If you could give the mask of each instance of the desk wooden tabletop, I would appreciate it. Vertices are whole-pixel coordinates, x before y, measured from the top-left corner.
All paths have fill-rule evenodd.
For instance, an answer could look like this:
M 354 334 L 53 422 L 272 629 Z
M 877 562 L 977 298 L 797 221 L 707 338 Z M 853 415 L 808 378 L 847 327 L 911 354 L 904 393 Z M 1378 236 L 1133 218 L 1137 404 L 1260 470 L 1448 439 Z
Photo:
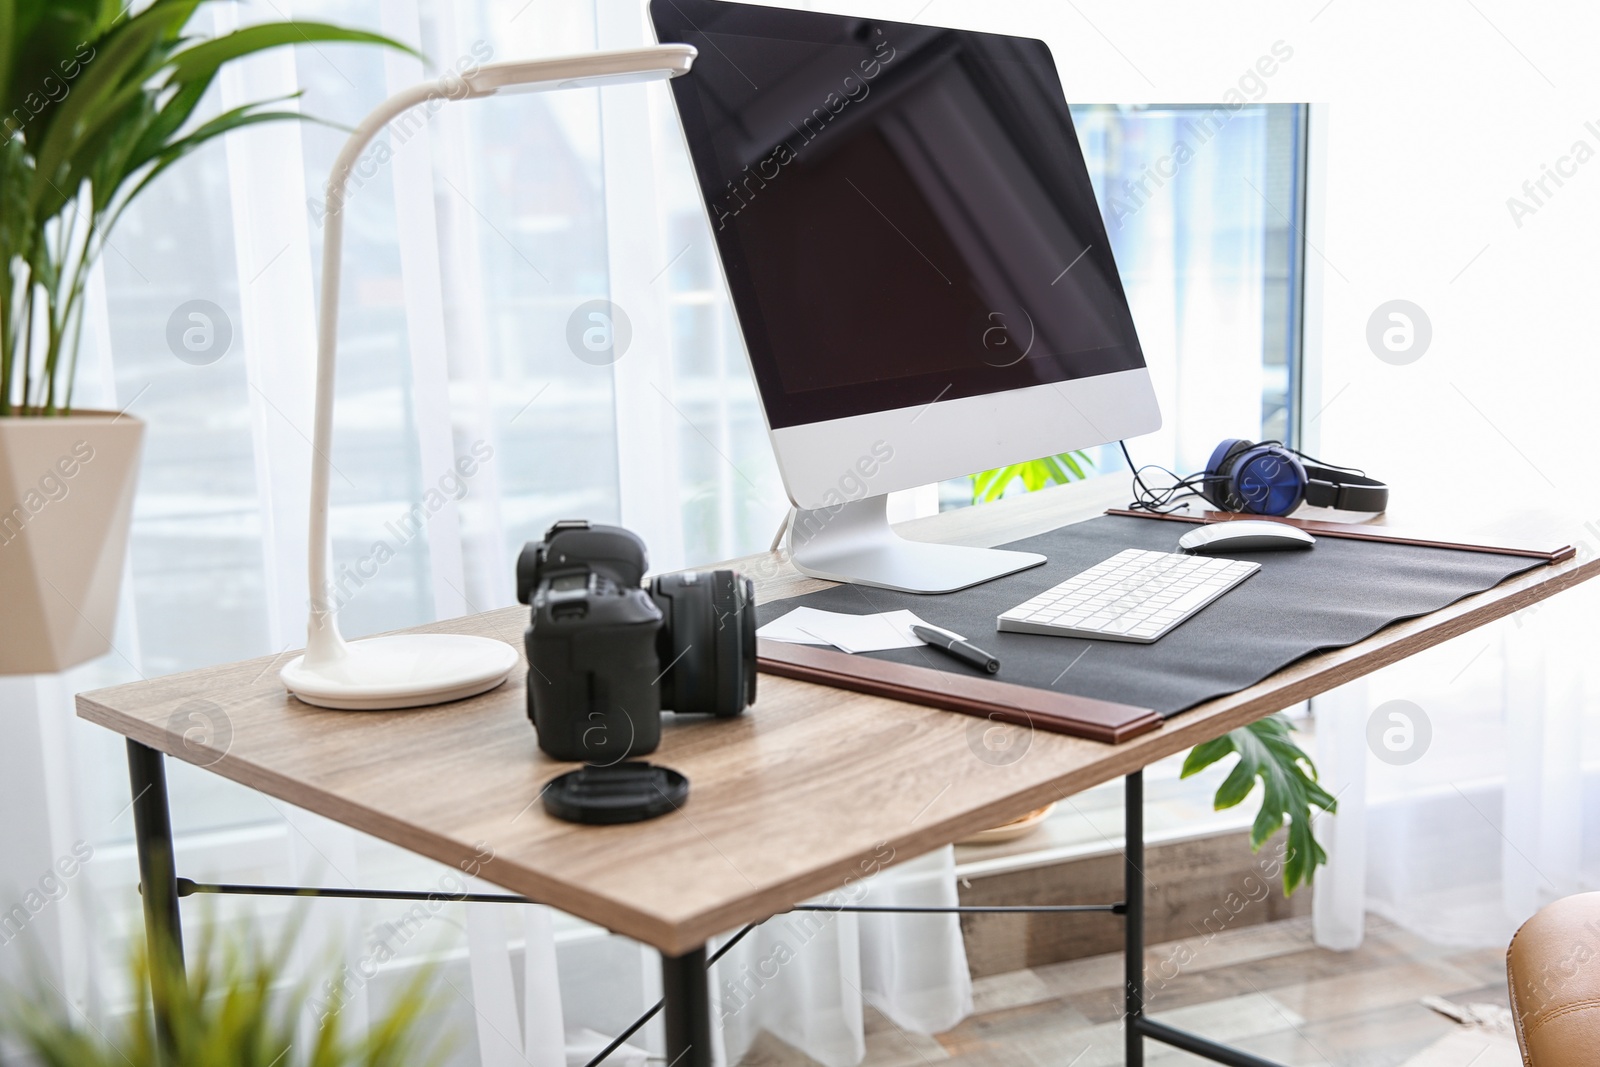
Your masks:
M 500 689 L 457 704 L 394 712 L 339 712 L 306 706 L 287 695 L 275 673 L 288 656 L 258 659 L 80 694 L 77 714 L 160 751 L 452 866 L 492 851 L 483 878 L 677 955 L 745 922 L 759 920 L 897 861 L 905 860 L 1178 752 L 1538 601 L 1600 572 L 1600 559 L 1580 557 L 1526 573 L 1424 618 L 1398 622 L 1354 646 L 1312 656 L 1241 692 L 1214 700 L 1170 719 L 1161 729 L 1116 746 L 1013 727 L 1013 759 L 996 760 L 982 733 L 994 726 L 980 719 L 763 675 L 757 705 L 735 721 L 666 721 L 661 747 L 650 759 L 685 772 L 693 786 L 683 810 L 644 824 L 588 828 L 551 819 L 537 801 L 545 782 L 573 767 L 542 755 L 525 712 L 523 671 Z M 1071 485 L 906 524 L 904 532 L 925 539 L 991 546 L 1042 532 L 1126 501 L 1126 485 Z M 760 600 L 790 596 L 827 584 L 798 576 L 776 556 L 756 556 L 734 563 L 756 578 Z M 493 636 L 521 648 L 526 609 L 519 606 L 417 629 Z M 184 704 L 204 700 L 226 715 L 232 738 L 221 754 L 184 737 Z M 1577 537 L 1576 525 L 1544 527 L 1556 539 Z

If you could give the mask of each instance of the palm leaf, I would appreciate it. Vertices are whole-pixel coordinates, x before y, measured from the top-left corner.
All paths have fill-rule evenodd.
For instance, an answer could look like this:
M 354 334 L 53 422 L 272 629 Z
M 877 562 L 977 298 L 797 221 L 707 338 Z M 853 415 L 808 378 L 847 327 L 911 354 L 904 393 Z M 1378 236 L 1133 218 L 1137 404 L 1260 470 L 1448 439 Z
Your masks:
M 6 116 L 8 121 L 13 112 L 12 81 L 14 62 L 14 49 L 7 43 L 19 40 L 18 33 L 19 28 L 15 0 L 0 0 L 0 106 L 4 106 L 0 114 Z M 0 132 L 9 138 L 13 131 L 6 129 Z
M 84 171 L 91 157 L 73 150 L 122 114 L 124 106 L 155 89 L 149 82 L 160 69 L 160 62 L 173 50 L 180 27 L 172 24 L 178 16 L 173 0 L 159 1 L 140 13 L 117 22 L 93 42 L 94 58 L 86 63 L 68 95 L 32 135 L 38 174 L 34 198 L 42 198 L 48 185 L 67 181 L 61 169 L 76 161 Z
M 111 216 L 113 221 L 144 189 L 167 169 L 196 149 L 223 133 L 257 124 L 301 117 L 298 112 L 257 112 L 249 110 L 258 105 L 246 105 L 213 120 L 194 133 L 168 146 L 150 169 L 141 176 L 130 192 L 121 202 Z
M 4 115 L 30 134 L 48 125 L 62 100 L 51 93 L 51 86 L 70 81 L 81 71 L 78 49 L 98 37 L 111 22 L 116 9 L 107 14 L 102 0 L 60 0 L 50 3 L 5 0 L 0 5 L 9 24 L 0 36 L 0 104 Z
M 74 166 L 84 172 L 93 159 L 80 147 L 108 124 L 120 118 L 124 107 L 149 90 L 145 80 L 158 69 L 153 62 L 162 55 L 163 33 L 168 31 L 164 6 L 159 3 L 110 29 L 95 45 L 95 54 L 56 111 L 51 122 L 35 134 L 36 182 L 33 197 L 35 205 L 49 203 L 52 192 L 64 198 L 61 186 L 70 184 L 66 171 Z M 53 212 L 44 210 L 40 217 L 49 217 Z
M 294 110 L 272 107 L 283 100 L 253 102 L 195 124 L 196 111 L 222 67 L 235 60 L 285 45 L 330 43 L 375 44 L 419 55 L 413 48 L 383 35 L 310 20 L 254 24 L 212 39 L 183 36 L 202 0 L 153 0 L 132 14 L 121 0 L 0 0 L 0 100 L 8 117 L 0 146 L 0 262 L 6 266 L 0 298 L 0 415 L 10 415 L 20 377 L 24 404 L 37 401 L 53 414 L 57 396 L 70 398 L 70 380 L 85 276 L 124 211 L 168 168 L 221 135 L 265 122 L 306 118 Z M 48 331 L 47 351 L 37 354 L 23 324 L 36 293 Z M 66 91 L 37 96 L 45 77 L 71 82 Z
M 144 128 L 127 162 L 135 167 L 155 157 L 166 144 L 187 122 L 214 79 L 198 79 L 176 87 L 156 108 L 151 120 Z
M 180 84 L 198 79 L 209 79 L 224 63 L 256 52 L 285 45 L 324 43 L 357 43 L 382 45 L 395 48 L 421 58 L 417 50 L 383 35 L 313 21 L 292 21 L 260 24 L 239 29 L 219 38 L 207 40 L 181 51 L 172 58 L 174 82 Z

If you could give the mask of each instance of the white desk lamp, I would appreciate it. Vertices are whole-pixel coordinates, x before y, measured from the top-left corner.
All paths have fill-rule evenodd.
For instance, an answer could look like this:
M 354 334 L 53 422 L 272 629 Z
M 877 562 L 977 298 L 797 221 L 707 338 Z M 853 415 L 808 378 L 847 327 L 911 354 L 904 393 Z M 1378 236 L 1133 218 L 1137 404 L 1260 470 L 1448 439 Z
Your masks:
M 286 687 L 303 702 L 330 708 L 360 710 L 412 707 L 458 700 L 501 685 L 517 663 L 517 650 L 499 640 L 455 634 L 414 634 L 369 638 L 347 643 L 341 635 L 326 582 L 330 550 L 328 523 L 331 441 L 343 216 L 348 178 L 362 151 L 379 131 L 410 108 L 435 100 L 469 99 L 503 93 L 586 87 L 674 77 L 688 72 L 698 52 L 690 45 L 672 44 L 539 60 L 488 64 L 471 73 L 418 84 L 389 98 L 363 120 L 347 141 L 334 164 L 327 184 L 309 527 L 310 612 L 307 651 L 290 662 L 279 674 Z

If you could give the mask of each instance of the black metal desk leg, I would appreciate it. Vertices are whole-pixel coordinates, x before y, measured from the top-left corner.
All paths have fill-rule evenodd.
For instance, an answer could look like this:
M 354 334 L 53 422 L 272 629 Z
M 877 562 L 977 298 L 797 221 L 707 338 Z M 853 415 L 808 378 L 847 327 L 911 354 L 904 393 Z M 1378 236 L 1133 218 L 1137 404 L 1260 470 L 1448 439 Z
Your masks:
M 668 1067 L 712 1067 L 712 1031 L 706 953 L 703 946 L 678 957 L 662 955 L 666 1058 Z
M 1145 1014 L 1144 939 L 1145 896 L 1143 802 L 1142 771 L 1125 777 L 1125 893 L 1126 915 L 1125 968 L 1125 1061 L 1128 1067 L 1144 1067 L 1143 1041 L 1146 1037 L 1230 1067 L 1282 1067 L 1277 1063 L 1150 1019 Z
M 127 746 L 138 863 L 145 918 L 153 1001 L 158 1029 L 164 1039 L 171 1039 L 166 1029 L 169 982 L 181 982 L 185 978 L 179 903 L 163 754 L 130 739 Z
M 1143 779 L 1141 770 L 1125 778 L 1125 963 L 1125 1061 L 1128 1067 L 1144 1067 L 1142 1027 L 1144 1009 L 1144 888 Z

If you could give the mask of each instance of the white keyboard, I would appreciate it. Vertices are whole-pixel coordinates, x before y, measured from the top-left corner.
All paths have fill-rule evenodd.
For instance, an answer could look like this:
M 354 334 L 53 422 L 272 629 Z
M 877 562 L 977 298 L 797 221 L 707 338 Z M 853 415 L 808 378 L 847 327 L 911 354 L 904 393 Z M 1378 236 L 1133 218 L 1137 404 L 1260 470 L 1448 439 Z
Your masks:
M 999 631 L 1145 643 L 1153 642 L 1260 569 L 1260 563 L 1201 556 L 1128 549 L 997 616 Z

